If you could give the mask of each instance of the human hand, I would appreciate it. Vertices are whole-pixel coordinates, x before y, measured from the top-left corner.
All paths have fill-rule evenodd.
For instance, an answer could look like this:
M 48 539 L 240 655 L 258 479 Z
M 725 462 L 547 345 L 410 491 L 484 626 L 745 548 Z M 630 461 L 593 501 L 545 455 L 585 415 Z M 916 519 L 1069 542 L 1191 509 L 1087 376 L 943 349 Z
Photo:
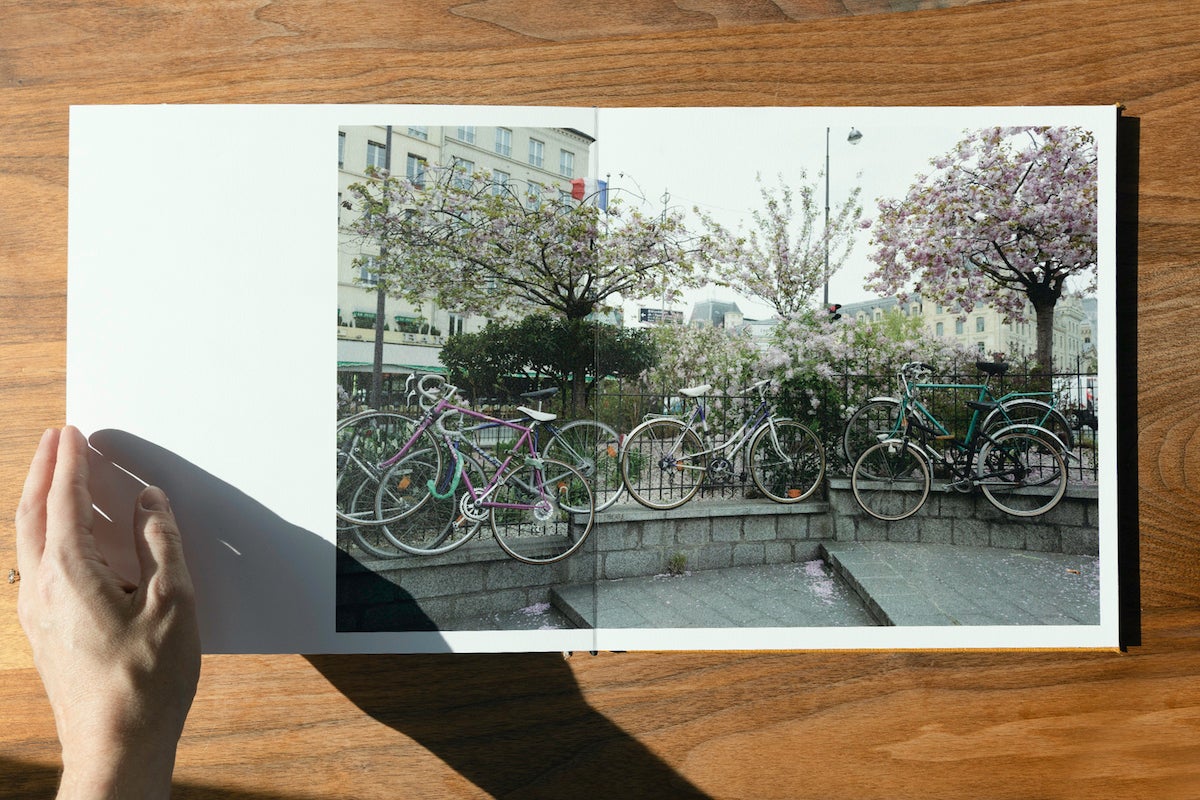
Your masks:
M 87 442 L 77 429 L 46 430 L 35 453 L 16 515 L 18 569 L 21 577 L 17 614 L 31 644 L 36 665 L 47 692 L 63 751 L 64 772 L 59 797 L 168 797 L 178 740 L 196 690 L 200 667 L 200 647 L 192 584 L 184 559 L 181 538 L 165 494 L 151 486 L 141 492 L 134 514 L 133 539 L 140 567 L 140 579 L 135 586 L 110 568 L 92 536 L 94 512 L 88 486 Z

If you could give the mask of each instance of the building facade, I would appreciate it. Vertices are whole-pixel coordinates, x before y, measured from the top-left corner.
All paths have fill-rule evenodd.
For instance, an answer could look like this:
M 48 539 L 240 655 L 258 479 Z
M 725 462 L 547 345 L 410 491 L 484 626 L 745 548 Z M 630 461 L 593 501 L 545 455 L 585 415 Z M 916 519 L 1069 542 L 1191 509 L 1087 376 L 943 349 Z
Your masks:
M 924 301 L 914 294 L 903 304 L 894 296 L 845 305 L 839 310 L 843 318 L 856 321 L 879 320 L 887 313 L 899 313 L 907 317 L 919 317 L 926 329 L 933 334 L 978 351 L 984 358 L 998 352 L 1015 359 L 1035 355 L 1037 348 L 1037 329 L 1032 306 L 1025 304 L 1026 321 L 1007 323 L 999 312 L 990 307 L 980 306 L 969 312 Z M 1054 334 L 1054 369 L 1064 371 L 1089 370 L 1089 359 L 1094 357 L 1094 313 L 1089 315 L 1088 308 L 1095 308 L 1095 299 L 1065 294 L 1055 307 Z
M 342 207 L 350 185 L 366 180 L 368 166 L 419 179 L 429 167 L 454 165 L 468 173 L 485 173 L 497 184 L 513 185 L 514 189 L 555 187 L 570 194 L 572 179 L 586 177 L 594 138 L 577 130 L 561 128 L 530 128 L 493 126 L 378 126 L 346 126 L 338 130 L 338 249 L 337 260 L 338 370 L 345 388 L 354 389 L 355 374 L 370 373 L 374 360 L 374 330 L 379 298 L 367 270 L 360 265 L 361 259 L 378 253 L 378 246 L 345 232 L 356 212 Z M 486 323 L 487 317 L 458 314 L 427 301 L 416 306 L 401 299 L 385 297 L 384 373 L 393 376 L 442 370 L 437 354 L 449 335 L 480 330 Z

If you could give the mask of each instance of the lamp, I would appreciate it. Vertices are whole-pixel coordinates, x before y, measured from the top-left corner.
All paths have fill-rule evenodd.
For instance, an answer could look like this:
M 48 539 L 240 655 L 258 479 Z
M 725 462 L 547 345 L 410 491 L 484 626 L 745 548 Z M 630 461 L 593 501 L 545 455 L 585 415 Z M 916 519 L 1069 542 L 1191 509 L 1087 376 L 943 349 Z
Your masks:
M 827 309 L 829 306 L 829 255 L 828 230 L 830 207 L 830 185 L 829 181 L 830 165 L 830 149 L 829 144 L 830 128 L 826 127 L 825 188 L 825 233 L 823 245 L 824 249 L 824 281 L 823 304 Z M 863 138 L 863 134 L 852 126 L 847 137 L 847 142 L 852 145 L 856 145 Z

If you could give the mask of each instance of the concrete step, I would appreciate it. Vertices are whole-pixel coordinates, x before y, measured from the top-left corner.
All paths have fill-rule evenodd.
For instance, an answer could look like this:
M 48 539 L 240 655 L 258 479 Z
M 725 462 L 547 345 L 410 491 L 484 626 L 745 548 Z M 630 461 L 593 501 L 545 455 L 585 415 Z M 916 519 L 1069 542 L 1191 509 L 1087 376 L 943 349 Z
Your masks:
M 979 547 L 910 543 L 822 542 L 819 560 L 775 565 L 738 567 L 568 585 L 550 590 L 552 606 L 579 628 L 670 628 L 1001 625 L 1099 625 L 1099 563 L 1097 557 Z

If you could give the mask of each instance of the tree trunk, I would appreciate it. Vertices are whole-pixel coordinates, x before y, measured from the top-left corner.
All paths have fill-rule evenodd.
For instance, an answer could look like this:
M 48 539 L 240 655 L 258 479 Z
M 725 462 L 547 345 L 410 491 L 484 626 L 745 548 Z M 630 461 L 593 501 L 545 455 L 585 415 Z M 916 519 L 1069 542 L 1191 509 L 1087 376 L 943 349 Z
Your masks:
M 573 372 L 571 388 L 572 396 L 573 414 L 576 419 L 586 418 L 589 416 L 587 412 L 587 382 L 588 370 L 585 368 L 581 369 L 577 369 Z
M 1055 303 L 1052 301 L 1048 303 L 1034 303 L 1036 319 L 1037 349 L 1036 353 L 1037 371 L 1044 374 L 1051 374 L 1054 370 L 1053 352 L 1054 348 L 1054 333 Z

